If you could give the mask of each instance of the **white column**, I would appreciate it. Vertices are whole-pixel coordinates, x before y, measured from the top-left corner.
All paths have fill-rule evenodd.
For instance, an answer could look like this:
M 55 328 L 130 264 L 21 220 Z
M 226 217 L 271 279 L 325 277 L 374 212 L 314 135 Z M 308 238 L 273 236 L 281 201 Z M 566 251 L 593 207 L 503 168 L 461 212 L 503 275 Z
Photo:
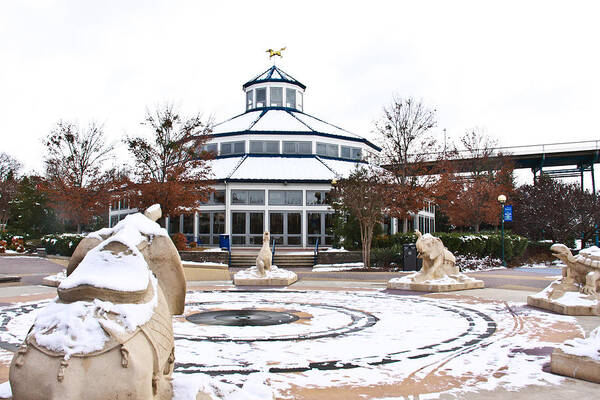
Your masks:
M 196 211 L 194 214 L 193 229 L 194 241 L 198 242 L 199 226 L 199 213 Z

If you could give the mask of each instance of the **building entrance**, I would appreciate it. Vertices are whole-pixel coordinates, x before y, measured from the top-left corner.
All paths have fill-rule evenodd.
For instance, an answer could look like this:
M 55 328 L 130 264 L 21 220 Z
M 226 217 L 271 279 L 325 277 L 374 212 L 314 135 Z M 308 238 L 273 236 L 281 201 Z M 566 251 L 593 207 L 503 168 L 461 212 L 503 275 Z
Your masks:
M 264 212 L 248 211 L 233 211 L 231 214 L 231 220 L 232 244 L 239 246 L 258 246 L 262 245 L 262 238 L 264 230 Z
M 288 211 L 275 211 L 269 213 L 269 221 L 271 238 L 275 241 L 277 245 L 290 246 L 302 246 L 302 215 L 300 212 Z

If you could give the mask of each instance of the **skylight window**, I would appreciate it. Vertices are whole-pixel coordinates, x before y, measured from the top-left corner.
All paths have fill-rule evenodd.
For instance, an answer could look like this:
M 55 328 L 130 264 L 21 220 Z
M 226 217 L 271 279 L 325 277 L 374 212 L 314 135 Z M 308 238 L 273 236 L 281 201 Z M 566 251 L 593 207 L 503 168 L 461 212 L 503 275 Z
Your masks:
M 255 92 L 256 100 L 255 98 L 256 107 L 266 107 L 266 88 L 257 88 Z
M 288 88 L 286 88 L 286 107 L 292 108 L 296 108 L 296 90 Z
M 253 108 L 253 97 L 254 91 L 252 90 L 248 90 L 246 93 L 246 109 L 249 110 Z

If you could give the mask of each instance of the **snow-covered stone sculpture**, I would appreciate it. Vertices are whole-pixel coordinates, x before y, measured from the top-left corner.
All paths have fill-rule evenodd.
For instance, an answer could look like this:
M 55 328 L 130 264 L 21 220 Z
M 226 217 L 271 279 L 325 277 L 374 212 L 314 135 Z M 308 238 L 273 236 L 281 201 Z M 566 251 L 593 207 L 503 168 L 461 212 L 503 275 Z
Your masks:
M 270 234 L 266 230 L 263 235 L 263 243 L 256 259 L 256 265 L 247 269 L 237 272 L 234 276 L 234 285 L 251 285 L 272 286 L 287 286 L 297 281 L 297 276 L 294 272 L 279 268 L 275 265 L 272 265 L 272 254 L 269 246 L 270 242 Z
M 551 372 L 598 383 L 600 383 L 600 326 L 591 332 L 587 338 L 583 339 L 578 338 L 566 341 L 564 344 L 554 350 L 551 356 Z
M 573 256 L 569 248 L 562 244 L 555 244 L 550 247 L 554 256 L 566 263 L 562 270 L 562 277 L 552 283 L 541 292 L 534 295 L 528 296 L 528 305 L 550 310 L 558 313 L 570 315 L 600 315 L 600 248 L 594 246 L 581 250 L 577 256 Z
M 186 287 L 180 257 L 166 231 L 148 217 L 138 213 L 128 216 L 114 227 L 94 232 L 81 241 L 68 267 L 67 276 L 58 287 L 58 298 L 41 310 L 24 342 L 15 355 L 10 367 L 10 381 L 14 399 L 76 399 L 99 400 L 111 399 L 170 400 L 173 394 L 171 379 L 174 363 L 174 344 L 171 315 L 183 313 Z M 160 216 L 160 207 L 150 207 L 148 214 L 154 219 Z
M 417 229 L 416 233 L 417 237 L 416 247 L 420 258 L 424 261 L 421 270 L 403 277 L 390 279 L 387 285 L 387 289 L 398 289 L 422 291 L 439 292 L 480 288 L 484 287 L 483 281 L 474 279 L 459 272 L 458 266 L 455 265 L 455 257 L 443 244 L 440 238 L 427 234 L 422 235 Z

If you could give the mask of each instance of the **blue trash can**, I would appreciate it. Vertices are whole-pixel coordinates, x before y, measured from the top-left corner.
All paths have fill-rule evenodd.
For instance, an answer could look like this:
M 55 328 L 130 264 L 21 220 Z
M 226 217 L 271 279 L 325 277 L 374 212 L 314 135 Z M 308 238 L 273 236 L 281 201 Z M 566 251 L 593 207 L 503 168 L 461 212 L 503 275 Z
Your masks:
M 220 234 L 219 237 L 219 245 L 221 249 L 225 249 L 230 250 L 230 242 L 229 235 L 224 234 Z

